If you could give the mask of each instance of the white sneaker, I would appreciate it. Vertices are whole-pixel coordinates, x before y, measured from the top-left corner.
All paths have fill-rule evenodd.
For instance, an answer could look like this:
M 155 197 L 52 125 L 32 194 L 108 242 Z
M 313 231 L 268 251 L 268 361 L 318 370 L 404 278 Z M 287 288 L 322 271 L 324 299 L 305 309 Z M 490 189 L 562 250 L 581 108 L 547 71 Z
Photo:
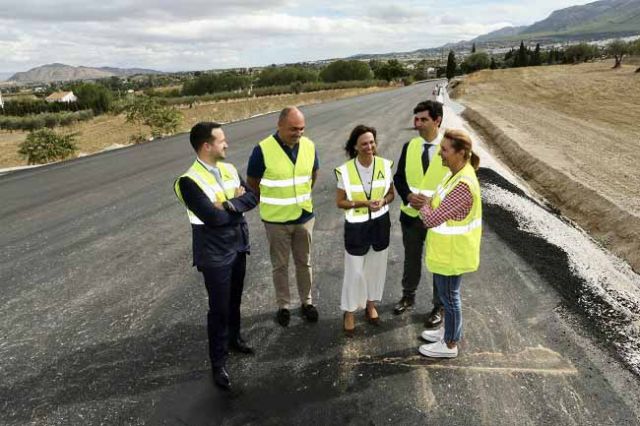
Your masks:
M 442 327 L 438 329 L 430 329 L 424 330 L 421 334 L 421 338 L 426 341 L 429 342 L 437 342 L 443 339 L 444 337 L 444 327 Z
M 433 343 L 421 345 L 419 348 L 420 355 L 421 354 L 428 357 L 441 358 L 453 358 L 457 357 L 458 353 L 457 346 L 452 349 L 448 348 L 446 344 L 442 339 L 440 341 Z

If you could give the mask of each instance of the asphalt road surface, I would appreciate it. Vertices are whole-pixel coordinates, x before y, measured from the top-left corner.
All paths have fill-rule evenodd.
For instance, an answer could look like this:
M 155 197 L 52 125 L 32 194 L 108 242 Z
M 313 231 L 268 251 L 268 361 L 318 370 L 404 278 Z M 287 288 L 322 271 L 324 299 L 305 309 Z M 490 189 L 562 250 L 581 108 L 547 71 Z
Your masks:
M 569 271 L 566 256 L 555 247 L 518 229 L 514 216 L 496 206 L 485 204 L 481 268 L 463 279 L 464 337 L 457 360 L 431 360 L 417 353 L 424 315 L 430 308 L 430 279 L 422 278 L 416 311 L 395 318 L 391 308 L 401 295 L 402 250 L 398 199 L 393 206 L 392 239 L 380 328 L 371 328 L 359 316 L 354 339 L 342 337 L 339 304 L 343 268 L 342 213 L 335 208 L 335 181 L 332 169 L 346 160 L 342 148 L 351 128 L 360 122 L 379 128 L 379 155 L 397 160 L 402 144 L 415 133 L 410 129 L 413 105 L 432 94 L 433 82 L 391 91 L 302 108 L 307 118 L 307 135 L 316 142 L 322 170 L 314 192 L 316 219 L 313 255 L 315 285 L 314 296 L 321 316 L 318 324 L 306 324 L 295 311 L 288 329 L 274 323 L 275 303 L 264 229 L 255 210 L 248 215 L 252 241 L 242 309 L 244 336 L 258 351 L 254 357 L 231 355 L 229 366 L 235 391 L 227 395 L 212 386 L 206 347 L 206 294 L 201 276 L 191 266 L 190 227 L 184 210 L 171 191 L 174 178 L 188 168 L 194 157 L 185 135 L 0 177 L 1 258 L 0 263 L 0 424 L 166 424 L 170 425 L 301 424 L 337 424 L 628 425 L 640 423 L 640 382 L 613 355 L 572 302 L 575 292 L 565 290 L 581 285 Z M 275 129 L 276 116 L 272 114 L 224 126 L 230 144 L 229 159 L 244 173 L 252 146 Z M 480 170 L 482 186 L 491 184 L 519 194 L 517 189 L 491 169 Z

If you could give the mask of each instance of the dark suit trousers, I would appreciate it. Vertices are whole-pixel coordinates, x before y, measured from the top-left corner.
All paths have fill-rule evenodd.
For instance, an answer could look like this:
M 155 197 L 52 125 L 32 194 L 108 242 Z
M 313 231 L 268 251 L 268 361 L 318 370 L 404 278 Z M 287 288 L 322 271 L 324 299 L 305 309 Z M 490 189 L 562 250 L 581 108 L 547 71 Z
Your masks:
M 208 293 L 209 307 L 207 318 L 207 325 L 209 345 L 209 353 L 212 366 L 217 367 L 224 366 L 228 355 L 228 340 L 239 337 L 240 327 L 240 309 L 246 266 L 246 253 L 238 253 L 234 261 L 226 266 L 199 268 L 204 275 L 205 285 Z
M 403 296 L 411 298 L 415 298 L 416 291 L 420 281 L 422 268 L 424 261 L 424 250 L 427 230 L 423 227 L 419 218 L 409 222 L 405 220 L 401 222 L 404 250 L 404 265 L 402 281 L 403 291 Z M 434 282 L 432 285 L 433 289 L 432 303 L 434 307 L 442 307 L 442 303 L 438 295 L 437 289 Z

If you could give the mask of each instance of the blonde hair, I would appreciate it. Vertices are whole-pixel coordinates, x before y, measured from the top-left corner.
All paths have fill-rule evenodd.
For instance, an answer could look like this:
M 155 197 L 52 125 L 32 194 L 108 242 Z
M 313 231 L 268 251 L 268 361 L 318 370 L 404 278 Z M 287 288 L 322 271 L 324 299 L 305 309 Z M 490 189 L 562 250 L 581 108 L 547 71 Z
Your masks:
M 471 162 L 472 167 L 476 170 L 479 168 L 480 160 L 479 156 L 472 151 L 472 141 L 469 135 L 465 131 L 458 129 L 447 129 L 445 132 L 443 137 L 449 140 L 453 149 L 457 152 L 463 150 L 465 151 L 464 155 L 464 159 Z

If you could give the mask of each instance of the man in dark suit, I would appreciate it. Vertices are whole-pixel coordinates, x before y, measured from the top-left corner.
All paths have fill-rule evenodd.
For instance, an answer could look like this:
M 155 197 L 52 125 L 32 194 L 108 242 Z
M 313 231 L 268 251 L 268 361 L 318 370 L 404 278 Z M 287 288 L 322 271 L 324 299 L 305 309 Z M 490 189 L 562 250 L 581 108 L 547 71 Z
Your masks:
M 193 165 L 175 181 L 174 190 L 180 201 L 185 205 L 192 228 L 193 242 L 193 263 L 203 275 L 209 298 L 209 309 L 207 319 L 210 358 L 212 366 L 214 383 L 222 389 L 230 390 L 231 384 L 226 364 L 229 349 L 251 355 L 253 351 L 242 338 L 240 332 L 240 309 L 246 266 L 246 256 L 249 252 L 249 240 L 248 227 L 243 214 L 258 205 L 254 194 L 245 184 L 232 164 L 223 162 L 228 144 L 220 124 L 212 122 L 202 122 L 195 125 L 190 131 L 190 142 L 197 155 Z

